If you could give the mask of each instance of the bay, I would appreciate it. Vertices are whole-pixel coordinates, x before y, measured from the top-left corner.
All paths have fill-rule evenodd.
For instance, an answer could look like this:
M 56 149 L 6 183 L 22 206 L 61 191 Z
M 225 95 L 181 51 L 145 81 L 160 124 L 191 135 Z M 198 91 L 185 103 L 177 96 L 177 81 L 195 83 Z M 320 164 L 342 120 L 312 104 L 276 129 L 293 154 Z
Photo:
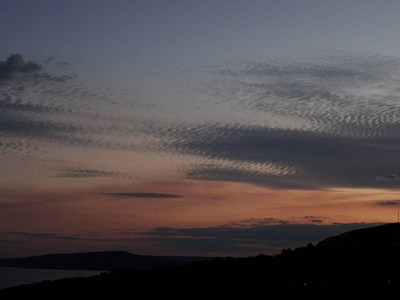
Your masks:
M 0 289 L 2 289 L 23 284 L 28 284 L 35 283 L 47 280 L 54 280 L 66 278 L 89 277 L 103 273 L 105 271 L 78 270 L 69 270 L 47 269 L 36 269 L 20 268 L 0 267 Z

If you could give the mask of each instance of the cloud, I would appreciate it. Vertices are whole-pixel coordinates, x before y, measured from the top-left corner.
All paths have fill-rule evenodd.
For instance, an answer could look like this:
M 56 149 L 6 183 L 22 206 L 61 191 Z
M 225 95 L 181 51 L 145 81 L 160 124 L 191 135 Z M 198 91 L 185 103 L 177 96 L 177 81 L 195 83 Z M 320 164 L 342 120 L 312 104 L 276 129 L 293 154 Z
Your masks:
M 323 225 L 307 224 L 282 224 L 250 226 L 246 227 L 226 226 L 203 228 L 157 228 L 144 234 L 154 237 L 143 238 L 143 240 L 159 243 L 163 247 L 176 250 L 175 249 L 191 251 L 216 252 L 228 252 L 244 253 L 252 252 L 267 253 L 278 252 L 284 248 L 292 248 L 304 246 L 310 242 L 317 243 L 325 238 L 352 230 L 380 225 L 382 223 L 344 223 L 342 224 Z
M 0 83 L 6 80 L 13 80 L 16 76 L 29 73 L 29 74 L 36 73 L 42 70 L 42 66 L 38 64 L 31 61 L 26 62 L 23 57 L 19 54 L 13 54 L 8 57 L 6 61 L 0 61 Z
M 131 193 L 103 193 L 103 194 L 112 196 L 121 197 L 144 198 L 179 198 L 183 197 L 181 195 L 169 194 L 157 193 L 137 192 L 133 192 Z
M 394 180 L 376 180 L 376 174 L 384 173 L 390 169 L 400 169 L 400 163 L 397 158 L 400 140 L 381 137 L 368 138 L 364 137 L 352 137 L 302 130 L 282 129 L 272 128 L 264 126 L 207 124 L 178 132 L 176 130 L 176 140 L 169 145 L 171 149 L 187 155 L 198 157 L 199 164 L 186 171 L 189 178 L 212 180 L 239 181 L 274 187 L 301 188 L 354 187 L 398 187 Z
M 400 109 L 400 59 L 379 55 L 339 53 L 333 52 L 302 58 L 251 61 L 205 68 L 211 84 L 204 88 L 213 91 L 196 99 L 211 99 L 199 104 L 205 112 L 215 112 L 216 119 L 197 119 L 168 121 L 157 111 L 148 111 L 145 117 L 133 108 L 132 99 L 127 102 L 120 100 L 120 94 L 112 89 L 96 89 L 83 85 L 73 75 L 58 76 L 47 73 L 41 65 L 26 61 L 20 56 L 11 56 L 1 64 L 2 76 L 8 80 L 7 85 L 0 82 L 0 108 L 2 115 L 0 122 L 0 157 L 28 157 L 42 159 L 49 148 L 66 146 L 131 151 L 158 151 L 181 156 L 182 166 L 177 167 L 190 179 L 234 181 L 281 188 L 314 189 L 337 187 L 365 187 L 398 188 L 398 180 L 394 172 L 400 168 L 398 153 L 400 149 L 400 125 L 398 121 Z M 94 170 L 82 166 L 81 170 L 64 170 L 60 176 L 74 177 L 125 176 L 116 172 Z M 179 113 L 191 116 L 193 105 L 179 101 Z M 240 115 L 233 123 L 226 115 L 235 116 L 235 111 Z
M 55 76 L 42 71 L 42 66 L 36 63 L 30 61 L 26 62 L 22 56 L 18 54 L 12 55 L 4 62 L 0 62 L 0 108 L 2 112 L 2 117 L 0 123 L 0 131 L 4 135 L 55 140 L 66 140 L 71 133 L 77 132 L 80 128 L 71 123 L 55 119 L 53 116 L 62 117 L 72 112 L 55 96 L 63 85 L 65 90 L 72 86 L 65 83 L 73 78 L 70 76 Z
M 307 217 L 303 217 L 308 220 L 312 223 L 316 223 L 320 224 L 324 222 L 324 218 L 323 217 L 311 216 L 305 216 Z
M 115 172 L 109 171 L 90 169 L 80 168 L 68 168 L 68 169 L 61 170 L 63 171 L 56 177 L 69 178 L 78 178 L 99 177 L 124 177 L 127 176 L 119 172 Z
M 13 119 L 6 116 L 0 120 L 0 131 L 6 132 L 13 135 L 22 136 L 27 136 L 45 139 L 56 140 L 60 139 L 65 141 L 68 140 L 68 134 L 76 132 L 80 129 L 73 124 L 67 124 L 59 122 L 53 122 L 49 120 L 30 120 L 27 118 Z
M 71 235 L 61 235 L 53 233 L 40 233 L 20 232 L 2 232 L 3 235 L 25 238 L 40 239 L 44 239 L 63 240 L 78 240 L 79 238 L 75 236 Z
M 55 58 L 53 55 L 52 57 L 50 57 L 45 60 L 45 64 L 48 64 L 52 62 Z
M 43 71 L 43 66 L 37 63 L 30 61 L 26 61 L 22 55 L 18 54 L 12 54 L 4 61 L 0 61 L 0 84 L 9 84 L 14 81 L 21 83 L 22 81 L 26 81 L 35 82 L 36 84 L 41 83 L 44 81 L 63 82 L 67 81 L 75 77 L 70 75 L 55 76 Z
M 377 176 L 375 178 L 376 180 L 385 181 L 400 181 L 400 176 L 396 174 L 387 174 L 383 175 Z
M 112 88 L 94 88 L 83 84 L 73 75 L 56 75 L 46 72 L 43 66 L 26 60 L 19 54 L 10 56 L 6 61 L 0 62 L 0 109 L 1 113 L 0 124 L 0 156 L 6 157 L 12 155 L 16 157 L 25 157 L 29 156 L 34 159 L 43 159 L 43 152 L 49 151 L 49 148 L 68 145 L 76 147 L 86 147 L 131 150 L 138 146 L 131 137 L 139 134 L 134 121 L 127 121 L 119 115 L 111 112 L 117 96 Z M 15 145 L 19 145 L 17 152 Z
M 384 206 L 395 206 L 400 205 L 400 200 L 395 200 L 397 201 L 388 201 L 380 202 L 377 204 Z
M 269 217 L 271 218 L 253 218 L 245 220 L 238 221 L 227 224 L 224 226 L 235 228 L 245 228 L 261 226 L 268 225 L 276 225 L 289 224 L 289 222 L 284 220 L 273 218 Z
M 238 181 L 273 187 L 298 188 L 365 187 L 398 188 L 397 175 L 376 176 L 376 174 L 385 174 L 400 168 L 400 163 L 396 155 L 400 150 L 400 126 L 398 121 L 400 110 L 400 58 L 360 53 L 328 52 L 301 58 L 252 61 L 215 66 L 206 70 L 211 76 L 209 88 L 213 91 L 208 96 L 235 109 L 242 117 L 236 122 L 217 121 L 200 124 L 185 124 L 162 131 L 171 138 L 163 148 L 196 158 L 198 163 L 186 169 L 187 176 L 196 179 Z
M 150 231 L 140 232 L 136 230 L 131 231 L 124 229 L 114 229 L 111 237 L 108 232 L 94 232 L 66 235 L 49 232 L 28 232 L 24 231 L 6 232 L 0 232 L 0 242 L 4 244 L 13 243 L 27 243 L 45 240 L 49 243 L 54 242 L 59 246 L 63 243 L 78 241 L 93 243 L 101 243 L 102 247 L 108 244 L 117 244 L 125 249 L 130 249 L 136 245 L 150 244 L 166 250 L 190 253 L 201 253 L 212 256 L 219 255 L 250 255 L 281 253 L 281 249 L 307 246 L 310 242 L 315 244 L 326 238 L 352 230 L 381 225 L 383 223 L 338 223 L 329 225 L 292 223 L 272 218 L 245 220 L 239 224 L 230 224 L 214 227 L 196 227 L 182 228 L 160 227 Z
M 66 235 L 49 232 L 37 232 L 35 233 L 23 231 L 10 231 L 8 232 L 0 232 L 0 235 L 4 237 L 0 241 L 2 243 L 25 243 L 34 240 L 45 240 L 54 241 L 58 243 L 62 243 L 62 241 L 75 241 L 98 242 L 107 242 L 111 243 L 123 241 L 129 242 L 135 239 L 119 238 L 103 238 L 93 237 L 93 236 L 97 235 L 91 232 L 86 235 L 76 234 L 78 235 Z
M 328 52 L 304 58 L 246 62 L 234 65 L 216 67 L 212 70 L 216 77 L 214 85 L 214 96 L 222 98 L 233 105 L 240 108 L 264 113 L 267 125 L 270 115 L 280 119 L 285 126 L 352 136 L 361 136 L 365 137 L 382 135 L 387 137 L 394 133 L 397 138 L 394 128 L 398 129 L 397 114 L 399 107 L 400 59 L 381 55 L 375 55 Z

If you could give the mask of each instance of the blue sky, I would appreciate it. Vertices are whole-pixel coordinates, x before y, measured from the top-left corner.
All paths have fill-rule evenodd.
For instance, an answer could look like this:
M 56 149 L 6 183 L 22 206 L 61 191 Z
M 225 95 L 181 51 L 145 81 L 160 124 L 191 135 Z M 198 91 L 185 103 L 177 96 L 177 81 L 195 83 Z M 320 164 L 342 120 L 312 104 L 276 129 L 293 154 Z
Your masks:
M 112 1 L 98 1 L 2 1 L 1 31 L 4 40 L 2 50 L 3 57 L 13 53 L 23 53 L 36 60 L 54 57 L 74 65 L 74 72 L 90 69 L 82 78 L 94 76 L 92 72 L 101 71 L 116 79 L 117 83 L 125 77 L 150 72 L 154 69 L 210 65 L 236 59 L 256 59 L 286 55 L 296 55 L 327 48 L 342 49 L 396 55 L 400 46 L 397 37 L 399 22 L 397 16 L 399 5 L 397 1 L 224 1 Z
M 397 220 L 400 176 L 399 146 L 400 82 L 399 1 L 45 1 L 17 1 L 0 2 L 0 204 L 2 208 L 0 240 L 0 256 L 36 254 L 52 251 L 123 250 L 144 254 L 199 254 L 238 255 L 280 251 L 278 247 L 291 247 L 319 239 L 312 233 L 337 224 L 343 229 Z M 255 239 L 241 240 L 244 231 L 255 237 L 253 231 L 261 234 Z M 285 244 L 270 233 L 285 232 Z M 204 250 L 204 238 L 210 238 L 209 251 Z M 298 241 L 298 229 L 304 232 L 304 241 Z M 224 241 L 222 232 L 230 233 Z

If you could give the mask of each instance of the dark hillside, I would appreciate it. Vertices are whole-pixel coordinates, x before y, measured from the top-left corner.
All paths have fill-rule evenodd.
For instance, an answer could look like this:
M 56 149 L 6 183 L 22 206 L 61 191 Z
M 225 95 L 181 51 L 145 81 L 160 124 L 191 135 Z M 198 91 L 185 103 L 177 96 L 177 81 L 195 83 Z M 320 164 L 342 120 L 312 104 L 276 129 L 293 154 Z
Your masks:
M 347 232 L 336 236 L 330 237 L 318 243 L 318 247 L 323 247 L 342 252 L 362 253 L 385 252 L 388 250 L 400 250 L 400 223 L 392 223 L 375 227 L 360 229 Z
M 377 295 L 381 298 L 397 294 L 400 287 L 400 277 L 399 272 L 400 264 L 398 247 L 400 239 L 399 224 L 388 224 L 382 226 L 353 231 L 322 241 L 315 246 L 311 244 L 295 249 L 284 249 L 280 255 L 271 256 L 263 255 L 244 258 L 216 258 L 204 261 L 194 262 L 176 267 L 150 270 L 117 270 L 89 278 L 71 279 L 60 280 L 0 290 L 0 296 L 14 296 L 27 294 L 32 295 L 56 294 L 71 295 L 89 293 L 93 296 L 106 295 L 118 296 L 143 294 L 147 297 L 165 297 L 170 296 L 180 299 L 219 296 L 229 297 L 240 296 L 248 298 L 254 296 L 289 296 L 315 298 L 354 296 L 372 296 Z

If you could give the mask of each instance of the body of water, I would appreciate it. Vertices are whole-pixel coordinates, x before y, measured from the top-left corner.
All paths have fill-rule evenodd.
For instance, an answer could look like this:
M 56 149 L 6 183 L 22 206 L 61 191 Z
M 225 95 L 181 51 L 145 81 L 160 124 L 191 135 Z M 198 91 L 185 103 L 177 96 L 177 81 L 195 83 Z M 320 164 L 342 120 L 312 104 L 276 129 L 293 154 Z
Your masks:
M 104 271 L 77 270 L 64 270 L 42 269 L 13 268 L 4 267 L 0 267 L 0 289 L 19 285 L 24 284 L 28 284 L 35 283 L 47 280 L 54 280 L 66 278 L 85 277 L 89 277 L 94 275 L 98 275 Z

